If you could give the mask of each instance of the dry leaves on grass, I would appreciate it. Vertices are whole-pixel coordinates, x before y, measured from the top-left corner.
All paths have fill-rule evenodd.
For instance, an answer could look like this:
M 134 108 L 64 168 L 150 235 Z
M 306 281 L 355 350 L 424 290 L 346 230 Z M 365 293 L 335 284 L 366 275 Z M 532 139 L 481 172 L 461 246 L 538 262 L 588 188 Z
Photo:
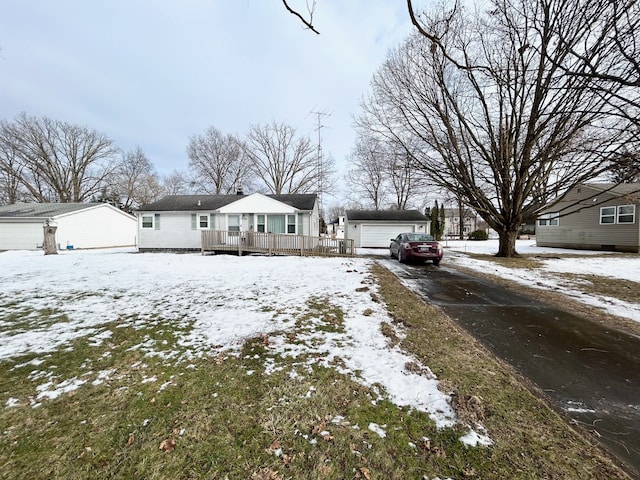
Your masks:
M 251 480 L 282 480 L 283 476 L 282 478 L 275 470 L 265 468 L 253 473 L 251 476 Z
M 166 439 L 161 442 L 159 448 L 161 450 L 165 452 L 165 453 L 169 453 L 173 451 L 174 450 L 176 445 L 176 441 L 174 439 L 170 438 L 171 439 Z
M 372 476 L 370 471 L 369 469 L 365 467 L 361 467 L 356 474 L 356 478 L 358 479 L 363 478 L 367 480 L 371 480 Z

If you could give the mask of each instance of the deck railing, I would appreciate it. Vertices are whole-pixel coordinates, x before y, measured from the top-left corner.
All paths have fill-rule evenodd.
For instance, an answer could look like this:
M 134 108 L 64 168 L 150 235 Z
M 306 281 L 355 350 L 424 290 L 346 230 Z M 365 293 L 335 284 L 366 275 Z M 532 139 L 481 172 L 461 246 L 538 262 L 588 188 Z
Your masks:
M 318 237 L 287 234 L 277 234 L 248 231 L 237 231 L 203 230 L 201 234 L 201 248 L 202 254 L 209 252 L 236 252 L 240 255 L 252 253 L 259 253 L 269 255 L 327 256 L 351 256 L 355 255 L 354 241 L 350 239 L 338 239 L 326 237 Z

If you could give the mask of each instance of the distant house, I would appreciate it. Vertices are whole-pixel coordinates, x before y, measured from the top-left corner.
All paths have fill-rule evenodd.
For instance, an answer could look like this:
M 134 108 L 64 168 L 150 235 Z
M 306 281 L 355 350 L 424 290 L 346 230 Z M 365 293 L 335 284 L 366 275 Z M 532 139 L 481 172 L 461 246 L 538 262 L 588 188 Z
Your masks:
M 132 246 L 136 244 L 137 229 L 136 218 L 106 203 L 18 203 L 0 207 L 0 250 L 34 250 L 42 247 L 44 236 L 43 228 L 47 223 L 56 227 L 56 242 L 58 249 L 81 249 Z
M 354 248 L 389 248 L 390 240 L 403 232 L 429 232 L 430 219 L 417 210 L 347 210 L 345 217 L 345 238 L 354 240 Z
M 140 208 L 136 212 L 140 251 L 176 250 L 196 251 L 201 249 L 201 230 L 217 230 L 233 232 L 249 231 L 295 235 L 319 236 L 319 216 L 317 194 L 299 194 L 267 195 L 255 193 L 250 195 L 172 195 Z
M 640 183 L 618 184 L 581 184 L 575 187 L 559 200 L 551 203 L 539 210 L 536 229 L 536 241 L 539 246 L 580 249 L 634 252 L 640 252 L 640 224 L 637 215 L 640 204 Z
M 339 216 L 332 220 L 327 226 L 327 233 L 334 238 L 342 239 L 345 238 L 344 235 L 345 216 Z
M 460 216 L 460 210 L 457 208 L 445 208 L 445 228 L 443 236 L 451 238 L 457 238 L 460 236 L 461 224 L 462 226 L 463 237 L 468 237 L 470 233 L 478 229 L 479 220 L 477 214 L 472 210 L 464 207 L 462 219 Z

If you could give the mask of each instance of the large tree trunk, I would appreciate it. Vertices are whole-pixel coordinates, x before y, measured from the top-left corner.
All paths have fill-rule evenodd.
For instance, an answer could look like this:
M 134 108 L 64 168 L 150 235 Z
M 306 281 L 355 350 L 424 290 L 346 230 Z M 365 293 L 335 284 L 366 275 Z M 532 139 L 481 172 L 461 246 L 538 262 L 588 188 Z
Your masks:
M 57 254 L 57 248 L 55 238 L 55 233 L 58 227 L 46 225 L 43 227 L 44 231 L 44 237 L 43 246 L 44 254 L 47 255 L 53 254 Z
M 515 247 L 518 234 L 518 230 L 506 230 L 502 231 L 498 231 L 499 239 L 499 249 L 496 257 L 513 257 L 518 255 Z

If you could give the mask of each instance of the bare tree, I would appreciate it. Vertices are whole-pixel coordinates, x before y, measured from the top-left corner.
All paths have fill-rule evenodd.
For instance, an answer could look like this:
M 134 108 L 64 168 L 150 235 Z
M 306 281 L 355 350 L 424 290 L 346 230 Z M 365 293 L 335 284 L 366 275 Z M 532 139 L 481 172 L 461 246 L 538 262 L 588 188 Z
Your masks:
M 499 256 L 515 256 L 515 240 L 525 212 L 574 186 L 605 172 L 613 155 L 629 137 L 626 127 L 612 115 L 610 100 L 619 90 L 595 93 L 591 87 L 593 79 L 570 75 L 557 67 L 568 54 L 568 47 L 559 43 L 556 32 L 563 26 L 561 19 L 572 13 L 547 6 L 536 0 L 493 0 L 489 9 L 472 15 L 459 6 L 437 13 L 424 14 L 421 23 L 412 15 L 420 30 L 390 55 L 373 80 L 373 92 L 363 105 L 368 128 L 403 143 L 409 151 L 405 138 L 420 142 L 422 154 L 415 156 L 417 166 L 436 184 L 463 198 L 500 236 Z
M 22 166 L 17 158 L 14 150 L 7 145 L 0 141 L 0 204 L 13 204 L 21 200 L 26 199 L 20 182 L 20 177 Z
M 156 200 L 162 195 L 162 189 L 158 177 L 151 162 L 145 155 L 139 146 L 131 150 L 122 154 L 122 158 L 113 175 L 112 185 L 113 196 L 117 198 L 118 207 L 128 212 L 130 212 L 136 208 Z
M 16 167 L 12 168 L 11 173 L 36 201 L 82 202 L 99 193 L 105 180 L 115 169 L 117 150 L 110 139 L 94 130 L 44 117 L 40 118 L 30 117 L 23 113 L 12 122 L 0 121 L 0 143 L 12 150 L 17 160 Z M 3 168 L 9 168 L 6 163 Z
M 388 202 L 388 189 L 387 176 L 388 166 L 386 163 L 386 156 L 383 148 L 378 140 L 370 136 L 368 137 L 361 137 L 350 156 L 350 167 L 347 173 L 347 177 L 352 195 L 356 195 L 360 199 L 365 199 L 368 205 L 377 210 L 383 209 Z
M 419 151 L 410 138 L 402 142 L 392 141 L 388 141 L 386 146 L 388 162 L 387 173 L 391 191 L 395 197 L 393 207 L 401 210 L 405 210 L 410 207 L 417 197 L 424 197 L 426 193 L 428 185 L 427 178 L 422 170 L 415 168 L 415 156 Z
M 333 173 L 333 162 L 329 156 L 318 161 L 318 152 L 316 147 L 311 141 L 309 137 L 296 137 L 296 130 L 292 127 L 275 121 L 263 126 L 254 125 L 250 130 L 243 143 L 243 149 L 251 164 L 253 172 L 262 182 L 267 191 L 274 194 L 319 192 L 321 185 L 324 190 L 331 185 Z
M 605 81 L 605 85 L 611 83 L 620 84 L 637 90 L 640 86 L 640 44 L 637 39 L 640 29 L 640 3 L 636 0 L 619 0 L 614 2 L 609 0 L 553 0 L 554 5 L 572 14 L 563 16 L 562 22 L 555 30 L 558 40 L 567 51 L 569 61 L 556 63 L 568 74 L 595 78 Z M 545 0 L 543 3 L 546 8 L 551 8 L 552 0 Z M 636 93 L 635 99 L 628 98 L 625 100 L 639 100 Z
M 195 189 L 208 194 L 230 194 L 243 189 L 253 183 L 251 177 L 251 165 L 245 156 L 239 140 L 234 135 L 224 135 L 217 128 L 209 127 L 204 134 L 192 136 L 189 141 L 187 151 L 190 161 L 189 166 Z
M 625 149 L 616 157 L 608 177 L 615 183 L 633 183 L 640 182 L 640 153 L 636 152 L 631 152 Z
M 191 181 L 186 173 L 176 170 L 174 170 L 171 174 L 164 176 L 162 183 L 163 193 L 166 195 L 182 195 L 194 193 L 194 189 Z

